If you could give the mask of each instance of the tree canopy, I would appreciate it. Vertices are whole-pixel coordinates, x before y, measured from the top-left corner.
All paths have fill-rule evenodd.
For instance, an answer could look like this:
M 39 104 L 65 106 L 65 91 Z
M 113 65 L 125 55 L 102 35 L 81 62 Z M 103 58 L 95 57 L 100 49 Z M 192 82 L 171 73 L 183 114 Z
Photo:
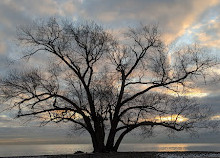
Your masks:
M 40 66 L 40 61 L 35 68 L 24 67 L 20 68 L 1 79 L 1 97 L 3 101 L 10 101 L 10 107 L 18 109 L 17 117 L 29 116 L 41 118 L 43 124 L 50 122 L 64 122 L 68 121 L 74 123 L 76 130 L 83 129 L 90 134 L 94 149 L 94 152 L 102 152 L 117 151 L 120 144 L 126 134 L 138 128 L 144 131 L 143 133 L 150 134 L 155 127 L 164 127 L 176 131 L 189 130 L 197 126 L 199 122 L 206 120 L 208 118 L 207 109 L 201 108 L 200 104 L 194 100 L 178 94 L 183 90 L 196 82 L 198 78 L 205 77 L 211 68 L 218 63 L 216 59 L 207 55 L 202 49 L 197 46 L 191 46 L 171 52 L 167 48 L 162 40 L 157 26 L 140 26 L 139 28 L 129 29 L 125 35 L 124 41 L 119 40 L 101 26 L 93 22 L 75 23 L 68 21 L 61 22 L 54 18 L 39 21 L 25 26 L 18 27 L 18 40 L 22 48 L 26 48 L 24 58 L 34 58 L 36 54 L 40 54 L 44 58 L 51 58 L 46 66 Z

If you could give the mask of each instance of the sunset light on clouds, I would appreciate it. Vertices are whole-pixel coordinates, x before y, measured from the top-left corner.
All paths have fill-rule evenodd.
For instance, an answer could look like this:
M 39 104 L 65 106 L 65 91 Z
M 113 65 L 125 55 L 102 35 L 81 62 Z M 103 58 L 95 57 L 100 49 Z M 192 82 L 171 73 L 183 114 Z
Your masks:
M 7 75 L 7 72 L 12 66 L 9 61 L 18 61 L 22 56 L 18 54 L 23 50 L 18 49 L 16 38 L 16 28 L 24 24 L 28 25 L 34 20 L 43 18 L 54 17 L 64 20 L 79 21 L 91 20 L 101 24 L 114 35 L 119 36 L 119 40 L 125 38 L 120 36 L 130 27 L 135 27 L 141 24 L 158 25 L 162 39 L 170 50 L 170 55 L 177 48 L 191 44 L 197 44 L 202 47 L 211 54 L 220 59 L 220 0 L 128 0 L 0 0 L 0 77 Z M 0 116 L 0 144 L 12 144 L 13 142 L 26 143 L 35 142 L 35 140 L 55 143 L 59 142 L 60 137 L 64 138 L 69 141 L 65 136 L 69 128 L 68 125 L 61 126 L 64 131 L 58 130 L 53 130 L 55 125 L 51 124 L 47 127 L 43 127 L 42 137 L 34 130 L 38 131 L 39 120 L 31 124 L 23 124 L 22 121 L 14 120 L 14 116 L 13 111 L 8 114 L 5 110 Z M 177 95 L 197 98 L 202 104 L 210 105 L 215 114 L 209 120 L 220 120 L 220 83 L 219 79 L 213 80 L 208 77 L 207 79 L 199 78 L 195 79 L 198 84 L 193 84 L 194 89 L 185 90 Z M 156 122 L 161 121 L 168 121 L 187 122 L 189 119 L 182 115 L 172 114 L 174 115 L 155 116 L 154 119 Z M 209 142 L 219 143 L 220 138 L 220 134 L 213 135 L 204 130 L 201 135 L 209 135 L 210 139 L 208 141 L 204 137 L 204 141 Z M 38 62 L 42 65 L 46 63 L 42 57 L 35 55 L 33 62 Z M 161 93 L 177 96 L 176 92 L 172 90 L 165 90 Z M 88 137 L 82 139 L 71 140 L 79 143 L 90 142 Z M 82 119 L 81 115 L 75 113 L 75 119 Z M 219 74 L 220 70 L 216 68 L 212 71 Z M 166 142 L 173 141 L 163 137 Z M 18 64 L 13 67 L 23 67 Z M 131 142 L 135 141 L 131 135 Z M 192 139 L 186 139 L 189 143 Z M 146 88 L 139 86 L 139 89 Z M 156 90 L 153 92 L 161 92 Z M 138 81 L 138 78 L 133 79 Z M 134 87 L 133 90 L 138 87 Z

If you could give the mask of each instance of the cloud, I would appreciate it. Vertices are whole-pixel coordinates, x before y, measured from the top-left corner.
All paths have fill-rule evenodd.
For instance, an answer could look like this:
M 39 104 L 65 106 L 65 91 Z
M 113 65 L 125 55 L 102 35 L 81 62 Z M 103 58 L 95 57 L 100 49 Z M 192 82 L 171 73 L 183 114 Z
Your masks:
M 214 115 L 216 116 L 212 116 L 211 119 L 212 120 L 220 120 L 220 115 Z
M 6 53 L 6 46 L 4 42 L 0 42 L 0 54 Z
M 62 15 L 70 15 L 74 16 L 74 13 L 78 12 L 77 11 L 77 6 L 72 2 L 74 1 L 69 1 L 71 0 L 67 1 L 60 5 L 62 6 L 60 7 L 62 11 L 64 14 Z
M 67 135 L 72 131 L 68 128 L 63 125 L 43 126 L 45 127 L 33 126 L 23 126 L 25 125 L 18 127 L 1 127 L 0 130 L 0 145 L 3 144 L 53 144 L 57 144 L 78 143 L 91 143 L 90 137 L 86 134 L 80 134 L 74 131 L 74 135 Z
M 1 21 L 0 28 L 0 33 L 2 37 L 3 33 L 5 35 L 0 39 L 6 38 L 14 33 L 15 33 L 16 27 L 17 26 L 23 24 L 28 24 L 34 20 L 38 18 L 44 18 L 52 16 L 64 16 L 62 17 L 71 16 L 69 15 L 74 16 L 74 13 L 77 12 L 76 5 L 80 4 L 80 2 L 78 1 L 73 1 L 69 0 L 62 2 L 64 1 L 48 0 L 15 0 L 4 0 L 0 1 L 0 17 Z
M 195 34 L 196 41 L 197 40 L 198 40 L 200 44 L 206 47 L 211 47 L 218 48 L 219 50 L 220 46 L 220 18 L 217 19 L 203 26 L 201 26 L 199 32 Z
M 18 1 L 10 0 L 6 0 L 8 1 L 4 1 L 3 3 L 5 2 L 5 5 L 9 6 L 12 9 L 17 11 L 18 12 L 23 13 L 23 14 L 27 16 L 40 15 L 52 15 L 57 13 L 58 11 L 58 5 L 56 5 L 56 1 L 50 0 L 40 0 L 36 1 L 32 0 L 16 0 Z M 29 13 L 29 15 L 27 15 L 25 14 Z
M 178 37 L 182 36 L 189 27 L 196 22 L 203 12 L 219 3 L 219 1 L 215 0 L 211 0 L 207 5 L 207 1 L 203 0 L 196 0 L 192 1 L 188 0 L 183 1 L 165 0 L 151 0 L 147 1 L 143 0 L 139 1 L 131 0 L 130 1 L 124 0 L 119 1 L 115 0 L 109 1 L 91 0 L 86 3 L 83 8 L 82 15 L 87 17 L 91 19 L 97 19 L 105 23 L 121 26 L 133 25 L 134 23 L 141 22 L 150 24 L 155 23 L 159 23 L 159 25 L 163 29 L 162 32 L 164 32 L 164 37 L 168 44 L 174 40 Z
M 19 125 L 16 123 L 14 123 L 16 122 L 12 120 L 12 118 L 7 115 L 3 114 L 1 114 L 0 117 L 0 128 L 5 127 L 10 127 Z

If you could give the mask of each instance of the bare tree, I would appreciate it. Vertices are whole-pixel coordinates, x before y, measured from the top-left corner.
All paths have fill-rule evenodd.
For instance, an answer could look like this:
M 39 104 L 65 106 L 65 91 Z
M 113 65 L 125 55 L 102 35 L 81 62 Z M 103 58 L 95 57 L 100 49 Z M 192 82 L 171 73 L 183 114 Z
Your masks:
M 77 24 L 69 22 L 59 22 L 53 18 L 36 22 L 28 26 L 18 27 L 18 37 L 21 47 L 26 48 L 26 53 L 23 58 L 34 58 L 35 54 L 41 53 L 41 56 L 46 56 L 51 58 L 47 67 L 35 68 L 24 68 L 21 70 L 14 71 L 1 80 L 1 96 L 4 101 L 10 101 L 11 108 L 18 108 L 18 117 L 26 116 L 37 117 L 45 124 L 49 122 L 64 122 L 68 121 L 74 123 L 77 129 L 84 129 L 90 134 L 94 149 L 94 152 L 102 152 L 117 151 L 120 144 L 126 134 L 138 128 L 144 130 L 144 133 L 151 133 L 155 127 L 164 127 L 176 131 L 189 130 L 197 126 L 199 122 L 207 119 L 207 115 L 194 100 L 169 93 L 164 93 L 164 90 L 177 94 L 185 88 L 193 84 L 195 79 L 205 76 L 209 69 L 216 65 L 217 61 L 210 57 L 206 56 L 204 52 L 198 47 L 190 47 L 173 52 L 170 54 L 160 38 L 160 35 L 156 26 L 142 26 L 137 29 L 130 29 L 126 35 L 126 42 L 121 42 L 117 40 L 100 26 L 92 22 L 86 22 L 82 24 Z

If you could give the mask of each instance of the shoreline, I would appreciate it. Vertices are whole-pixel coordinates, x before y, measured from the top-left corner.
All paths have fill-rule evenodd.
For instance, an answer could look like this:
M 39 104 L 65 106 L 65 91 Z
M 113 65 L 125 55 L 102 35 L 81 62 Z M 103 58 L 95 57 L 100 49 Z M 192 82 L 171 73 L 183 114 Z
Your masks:
M 179 151 L 177 152 L 126 152 L 108 153 L 83 153 L 77 154 L 51 155 L 47 155 L 29 156 L 19 156 L 1 157 L 0 155 L 0 158 L 184 158 L 201 158 L 220 158 L 220 152 L 208 151 Z

